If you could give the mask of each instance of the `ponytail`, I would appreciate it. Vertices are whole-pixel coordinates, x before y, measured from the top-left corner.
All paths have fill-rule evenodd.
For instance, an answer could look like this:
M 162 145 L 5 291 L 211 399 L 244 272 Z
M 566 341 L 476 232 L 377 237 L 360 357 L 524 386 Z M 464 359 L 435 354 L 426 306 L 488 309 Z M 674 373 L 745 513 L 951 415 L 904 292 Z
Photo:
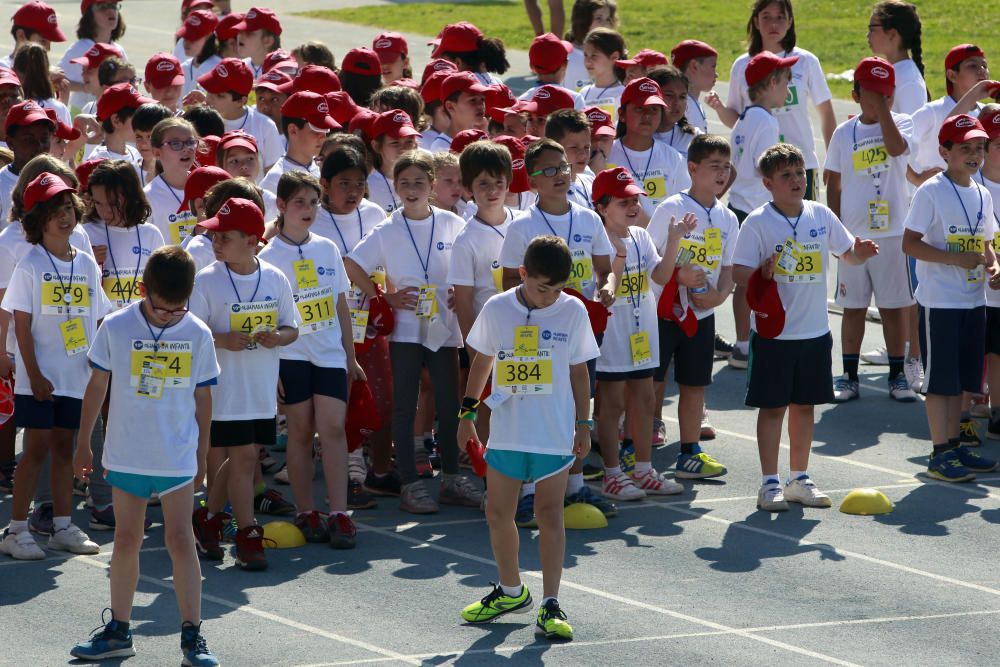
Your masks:
M 878 22 L 884 30 L 895 30 L 900 38 L 902 48 L 909 50 L 911 57 L 922 76 L 926 79 L 925 68 L 922 57 L 922 24 L 915 5 L 901 0 L 885 0 L 875 5 L 872 12 L 872 19 Z
M 510 67 L 506 54 L 504 43 L 498 38 L 481 38 L 478 43 L 477 51 L 457 52 L 445 52 L 443 57 L 456 63 L 461 60 L 460 70 L 478 73 L 483 70 L 498 74 L 504 74 Z

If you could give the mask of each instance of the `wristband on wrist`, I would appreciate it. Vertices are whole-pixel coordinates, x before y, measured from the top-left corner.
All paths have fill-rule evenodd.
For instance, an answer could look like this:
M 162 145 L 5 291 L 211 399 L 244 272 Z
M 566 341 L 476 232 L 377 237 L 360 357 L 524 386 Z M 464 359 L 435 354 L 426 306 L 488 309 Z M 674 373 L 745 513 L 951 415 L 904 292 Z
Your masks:
M 582 426 L 587 428 L 587 429 L 592 431 L 594 428 L 594 420 L 576 420 L 576 426 L 578 427 Z

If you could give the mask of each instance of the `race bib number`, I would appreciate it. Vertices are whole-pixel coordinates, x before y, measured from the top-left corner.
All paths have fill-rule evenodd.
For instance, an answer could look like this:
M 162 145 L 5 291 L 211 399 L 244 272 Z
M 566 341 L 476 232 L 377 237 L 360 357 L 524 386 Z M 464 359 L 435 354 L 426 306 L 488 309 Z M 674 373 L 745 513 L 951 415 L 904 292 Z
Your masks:
M 819 281 L 822 277 L 823 268 L 820 244 L 816 243 L 799 244 L 791 239 L 787 239 L 775 267 L 775 281 L 789 283 L 807 283 Z
M 603 98 L 596 101 L 593 105 L 598 107 L 612 118 L 612 123 L 617 123 L 619 105 L 618 100 L 611 98 Z
M 438 308 L 436 296 L 436 285 L 426 285 L 419 288 L 416 312 L 417 317 L 429 319 L 433 318 L 438 312 Z
M 880 232 L 888 231 L 890 223 L 889 218 L 889 202 L 884 200 L 870 200 L 868 205 L 869 231 Z
M 696 265 L 702 267 L 708 272 L 714 271 L 717 267 L 721 258 L 721 254 L 715 255 L 709 252 L 708 245 L 691 239 L 682 239 L 679 244 L 678 253 L 676 263 L 681 266 L 686 265 Z
M 858 143 L 852 155 L 853 168 L 856 173 L 871 175 L 888 170 L 890 166 L 889 161 L 889 156 L 882 142 L 882 137 L 874 137 Z
M 570 277 L 567 283 L 569 287 L 582 293 L 584 284 L 591 282 L 593 279 L 593 264 L 591 256 L 583 249 L 575 249 L 571 251 L 572 257 L 572 263 Z
M 652 361 L 652 355 L 648 333 L 645 331 L 640 331 L 630 335 L 630 347 L 633 367 L 640 366 Z
M 362 290 L 351 283 L 346 297 L 348 301 L 359 303 L 366 297 Z M 386 277 L 385 270 L 381 267 L 377 267 L 375 271 L 369 275 L 370 279 L 385 290 L 386 282 Z
M 304 259 L 299 261 L 293 262 L 293 266 L 295 277 L 297 290 L 300 291 L 319 287 L 318 277 L 314 261 L 309 259 Z
M 148 397 L 159 398 L 164 388 L 187 388 L 191 387 L 193 345 L 191 341 L 171 341 L 155 343 L 151 340 L 131 340 L 129 385 L 135 387 L 137 394 Z
M 797 88 L 795 85 L 789 85 L 788 92 L 784 105 L 778 108 L 772 109 L 772 113 L 787 113 L 792 111 L 799 103 L 799 98 Z
M 102 286 L 105 293 L 116 309 L 120 309 L 141 297 L 139 286 L 140 280 L 135 269 L 121 271 L 117 273 L 107 270 L 103 271 Z
M 665 176 L 661 174 L 648 175 L 642 181 L 644 190 L 647 196 L 651 200 L 658 200 L 666 197 L 667 193 L 666 189 Z
M 992 243 L 993 243 L 993 247 L 995 251 L 1000 249 L 1000 231 L 996 231 L 994 235 Z
M 369 311 L 365 310 L 355 310 L 350 310 L 352 329 L 352 339 L 355 344 L 360 344 L 364 342 L 369 319 Z
M 68 356 L 75 356 L 78 354 L 86 352 L 88 348 L 88 342 L 82 318 L 78 317 L 77 316 L 60 323 L 60 329 L 65 351 Z
M 647 294 L 650 290 L 648 275 L 646 272 L 629 271 L 621 277 L 616 295 L 617 298 L 646 298 Z
M 946 236 L 946 247 L 947 251 L 956 253 L 965 252 L 984 253 L 985 240 L 981 237 L 967 234 L 950 234 Z M 975 268 L 970 270 L 966 270 L 966 281 L 972 283 L 985 281 L 985 267 L 980 265 Z
M 191 216 L 189 212 L 176 213 L 177 220 L 169 222 L 169 229 L 171 244 L 178 245 L 186 238 L 191 235 L 197 223 L 196 217 Z
M 91 305 L 90 291 L 84 276 L 72 275 L 73 282 L 69 282 L 71 276 L 46 272 L 42 274 L 41 297 L 41 313 L 49 315 L 68 315 L 72 316 L 89 314 Z
M 252 336 L 258 333 L 271 332 L 277 330 L 277 301 L 270 300 L 257 302 L 242 302 L 232 304 L 230 318 L 231 331 L 238 331 Z M 257 349 L 257 342 L 251 342 L 246 349 Z
M 495 384 L 508 394 L 515 395 L 547 395 L 552 393 L 552 362 L 549 350 L 541 349 L 535 356 L 527 357 L 514 356 L 513 350 L 499 351 L 496 358 L 494 373 Z
M 304 289 L 297 292 L 292 296 L 300 318 L 300 323 L 299 327 L 300 335 L 308 335 L 333 326 L 335 310 L 332 285 L 310 289 Z

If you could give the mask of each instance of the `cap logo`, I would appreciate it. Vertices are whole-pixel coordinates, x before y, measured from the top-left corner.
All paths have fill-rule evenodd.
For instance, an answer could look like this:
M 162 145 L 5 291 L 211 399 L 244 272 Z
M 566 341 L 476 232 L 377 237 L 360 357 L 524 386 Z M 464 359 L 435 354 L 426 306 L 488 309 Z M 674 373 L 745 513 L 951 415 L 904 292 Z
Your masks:
M 258 16 L 256 10 L 252 9 L 245 15 L 246 20 L 247 19 L 254 19 Z
M 265 74 L 263 78 L 264 80 L 273 81 L 281 80 L 281 74 L 277 70 L 273 70 Z
M 604 122 L 608 119 L 607 115 L 600 111 L 593 111 L 588 114 L 588 120 L 596 122 Z
M 174 63 L 170 61 L 165 60 L 158 63 L 155 70 L 162 72 L 173 71 L 176 69 Z
M 512 162 L 512 169 L 514 170 L 525 169 L 525 161 L 522 159 L 514 159 Z
M 318 112 L 326 114 L 329 113 L 329 109 L 327 103 L 324 101 L 318 104 L 316 108 Z
M 95 46 L 90 49 L 87 53 L 88 56 L 98 56 L 100 52 L 98 48 Z
M 961 117 L 955 121 L 955 127 L 960 128 L 966 128 L 975 126 L 975 121 L 968 117 Z
M 650 93 L 659 93 L 658 88 L 653 84 L 647 82 L 639 83 L 638 89 L 643 92 Z
M 374 47 L 376 49 L 386 49 L 392 47 L 392 41 L 388 39 L 382 39 L 375 42 Z
M 552 96 L 549 90 L 543 88 L 535 92 L 534 99 L 548 99 Z
M 618 173 L 616 177 L 618 181 L 625 182 L 633 180 L 627 172 L 623 170 Z
M 192 14 L 188 20 L 189 25 L 194 26 L 200 26 L 201 22 L 200 18 L 196 15 Z
M 392 118 L 393 122 L 400 124 L 409 124 L 409 118 L 407 114 L 403 113 L 396 113 Z
M 219 209 L 218 214 L 220 216 L 228 216 L 231 212 L 229 207 L 227 203 Z
M 870 70 L 870 74 L 875 77 L 882 79 L 889 79 L 889 72 L 885 68 L 880 66 L 876 66 Z
M 992 117 L 991 123 L 992 121 L 992 124 L 996 124 L 1000 125 L 1000 114 L 997 114 Z
M 22 107 L 22 111 L 34 111 L 40 109 L 35 103 L 31 101 L 26 101 Z
M 218 76 L 224 78 L 228 77 L 229 73 L 225 65 L 220 64 L 215 71 Z
M 46 187 L 55 183 L 55 178 L 51 176 L 44 176 L 39 182 L 39 184 Z
M 443 61 L 436 62 L 433 66 L 433 71 L 440 71 L 453 68 L 453 66 L 450 62 L 442 60 Z
M 56 24 L 57 22 L 57 17 L 54 13 L 50 13 L 47 18 L 47 22 L 51 24 Z

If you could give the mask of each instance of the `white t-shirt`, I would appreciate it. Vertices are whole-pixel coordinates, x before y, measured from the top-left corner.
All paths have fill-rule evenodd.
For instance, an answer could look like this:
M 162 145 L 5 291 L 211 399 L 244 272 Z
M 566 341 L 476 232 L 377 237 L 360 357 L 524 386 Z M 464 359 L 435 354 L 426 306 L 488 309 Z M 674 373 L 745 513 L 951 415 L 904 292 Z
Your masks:
M 67 106 L 57 99 L 51 98 L 46 99 L 34 98 L 33 101 L 37 103 L 41 108 L 54 110 L 58 119 L 65 124 L 72 127 L 73 123 L 71 115 Z
M 196 216 L 189 209 L 181 212 L 177 212 L 184 200 L 184 190 L 171 187 L 161 175 L 153 179 L 144 189 L 147 198 L 152 210 L 150 220 L 160 232 L 165 242 L 172 245 L 179 245 L 191 232 L 197 221 Z
M 516 269 L 522 265 L 526 249 L 535 237 L 549 235 L 559 236 L 565 240 L 574 256 L 574 268 L 567 286 L 574 288 L 589 299 L 594 297 L 597 276 L 593 266 L 593 257 L 598 256 L 610 256 L 615 254 L 601 220 L 592 210 L 583 208 L 570 202 L 570 212 L 560 216 L 543 213 L 536 205 L 516 216 L 506 232 L 500 255 L 500 263 L 503 268 Z
M 968 188 L 955 184 L 942 172 L 930 178 L 916 190 L 905 223 L 905 228 L 922 234 L 924 242 L 937 249 L 945 250 L 954 243 L 970 249 L 970 237 L 977 239 L 978 251 L 983 252 L 984 244 L 992 240 L 997 229 L 993 199 L 989 190 L 974 178 Z M 971 272 L 961 267 L 918 260 L 916 262 L 916 271 L 919 282 L 914 296 L 919 304 L 926 308 L 973 308 L 984 305 L 986 300 L 985 268 L 981 266 Z
M 647 196 L 640 197 L 640 202 L 647 215 L 652 215 L 657 205 L 669 196 L 689 187 L 691 183 L 686 160 L 674 149 L 662 142 L 654 140 L 651 149 L 644 151 L 634 151 L 626 148 L 620 140 L 616 140 L 607 161 L 607 167 L 618 166 L 626 167 L 640 187 L 644 188 Z
M 137 149 L 131 144 L 125 144 L 125 153 L 119 153 L 112 151 L 105 145 L 100 145 L 95 148 L 86 159 L 89 160 L 101 159 L 112 160 L 125 160 L 132 164 L 141 183 L 145 183 L 145 177 L 142 166 L 143 160 L 141 155 Z
M 442 132 L 437 134 L 437 136 L 428 143 L 426 150 L 433 153 L 442 152 L 449 152 L 451 147 L 452 139 L 450 135 Z
M 221 59 L 218 55 L 213 55 L 200 64 L 197 65 L 194 58 L 185 58 L 179 55 L 178 59 L 182 62 L 182 70 L 185 77 L 185 81 L 182 88 L 182 98 L 192 91 L 199 87 L 197 80 L 200 76 L 209 72 L 214 69 Z
M 947 165 L 939 152 L 938 134 L 944 122 L 950 114 L 956 103 L 955 99 L 948 94 L 941 98 L 927 103 L 912 113 L 913 139 L 915 150 L 911 150 L 909 164 L 916 172 L 921 173 L 933 168 L 947 169 Z M 981 106 L 978 102 L 976 108 L 968 113 L 974 117 L 978 116 Z
M 243 116 L 234 120 L 224 120 L 225 132 L 241 130 L 255 137 L 259 151 L 261 172 L 257 179 L 259 181 L 267 169 L 278 162 L 285 151 L 285 144 L 274 122 L 267 116 L 248 106 Z
M 781 57 L 798 56 L 799 60 L 791 68 L 792 76 L 785 105 L 771 110 L 779 122 L 781 141 L 797 146 L 804 153 L 806 169 L 816 169 L 819 165 L 809 115 L 809 101 L 814 107 L 832 99 L 820 61 L 810 52 L 795 46 L 791 51 L 775 54 Z M 732 65 L 727 106 L 740 113 L 751 104 L 744 72 L 751 56 L 743 53 Z
M 199 431 L 196 415 L 195 388 L 214 384 L 220 373 L 211 332 L 205 324 L 194 316 L 186 315 L 176 324 L 162 329 L 147 322 L 140 301 L 107 317 L 99 328 L 88 355 L 91 364 L 111 373 L 110 404 L 102 464 L 106 469 L 131 474 L 184 477 L 196 475 Z M 157 363 L 163 367 L 163 385 L 153 390 L 161 395 L 155 399 L 143 386 L 144 394 L 139 395 L 142 361 Z
M 621 96 L 625 89 L 624 84 L 619 82 L 608 87 L 603 87 L 593 83 L 588 83 L 580 88 L 579 93 L 583 101 L 584 109 L 595 105 L 611 116 L 612 123 L 616 125 L 618 121 L 618 112 L 621 105 Z
M 402 204 L 395 191 L 393 179 L 386 177 L 379 169 L 374 169 L 367 177 L 368 194 L 367 199 L 382 208 L 385 215 L 389 215 Z M 440 151 L 431 151 L 434 152 L 446 152 L 447 149 Z
M 703 107 L 699 101 L 693 96 L 689 94 L 688 99 L 687 110 L 685 116 L 689 123 L 696 128 L 702 133 L 708 133 L 708 120 Z
M 561 293 L 553 305 L 530 311 L 519 302 L 516 288 L 493 297 L 485 304 L 470 332 L 468 342 L 475 351 L 498 359 L 500 351 L 507 357 L 514 348 L 516 326 L 538 326 L 538 351 L 546 353 L 550 361 L 551 383 L 547 393 L 511 396 L 493 408 L 488 446 L 495 449 L 554 455 L 571 455 L 576 417 L 576 409 L 570 377 L 570 366 L 587 362 L 600 354 L 584 305 L 576 298 Z M 502 377 L 495 360 L 492 384 L 492 394 L 507 393 L 497 387 Z
M 563 82 L 563 86 L 574 91 L 579 91 L 585 86 L 591 83 L 590 75 L 585 66 L 584 61 L 584 53 L 582 47 L 574 45 L 572 50 L 568 55 L 567 67 Z
M 71 45 L 66 51 L 58 64 L 70 81 L 79 84 L 83 84 L 83 66 L 70 61 L 83 56 L 97 43 L 91 39 L 80 39 Z M 81 91 L 70 92 L 70 106 L 81 110 L 87 103 L 95 100 L 94 96 Z M 122 45 L 114 42 L 110 44 L 119 51 L 121 58 L 126 62 L 130 61 Z
M 675 150 L 685 158 L 687 157 L 689 147 L 695 136 L 705 133 L 697 127 L 693 127 L 693 132 L 684 131 L 679 125 L 675 124 L 669 131 L 654 133 L 655 140 L 666 144 Z
M 732 131 L 732 161 L 737 174 L 729 192 L 729 202 L 736 209 L 746 213 L 754 210 L 770 200 L 770 194 L 763 184 L 761 175 L 757 168 L 757 163 L 764 151 L 779 142 L 779 123 L 767 109 L 754 104 L 744 110 Z
M 102 222 L 88 222 L 82 226 L 93 246 L 104 246 L 108 248 L 102 271 L 102 287 L 114 310 L 120 309 L 141 298 L 137 282 L 141 282 L 142 274 L 149 257 L 154 250 L 164 245 L 163 237 L 153 224 L 140 224 L 130 228 L 108 226 Z
M 216 261 L 211 240 L 206 234 L 200 234 L 195 236 L 188 236 L 182 241 L 181 246 L 191 255 L 195 262 L 196 272 L 201 270 Z
M 284 173 L 294 171 L 304 171 L 319 179 L 320 177 L 320 168 L 314 161 L 310 160 L 308 165 L 301 164 L 289 158 L 286 154 L 281 157 L 267 173 L 264 178 L 260 181 L 259 186 L 264 190 L 276 193 L 279 180 Z
M 441 133 L 429 127 L 421 131 L 421 136 L 417 138 L 418 147 L 425 150 L 431 151 L 431 147 L 434 141 Z
M 225 263 L 216 261 L 198 273 L 190 303 L 191 312 L 207 324 L 212 333 L 244 329 L 248 319 L 252 328 L 262 319 L 269 319 L 273 328 L 284 326 L 297 327 L 298 321 L 288 280 L 280 270 L 260 260 L 258 271 L 247 275 L 231 273 Z M 217 347 L 217 357 L 222 370 L 219 383 L 212 388 L 214 421 L 267 419 L 276 416 L 277 386 L 280 348 L 269 348 L 253 343 L 246 349 L 237 352 Z
M 1000 184 L 984 177 L 981 171 L 976 180 L 990 192 L 995 203 L 1000 196 Z M 987 306 L 996 308 L 1000 306 L 1000 290 L 996 290 L 992 289 L 987 286 L 986 292 Z M 998 213 L 994 203 L 994 221 L 996 225 L 995 232 L 993 238 L 994 250 L 1000 247 L 1000 220 L 998 220 Z
M 807 254 L 799 264 L 814 269 L 810 274 L 811 280 L 791 283 L 787 282 L 787 278 L 776 274 L 778 293 L 785 310 L 785 323 L 783 331 L 775 338 L 783 340 L 799 340 L 819 337 L 829 333 L 826 274 L 829 268 L 829 253 L 839 256 L 851 249 L 855 240 L 829 208 L 816 202 L 805 200 L 793 234 L 792 223 L 769 203 L 753 211 L 744 221 L 740 229 L 732 264 L 757 269 L 768 258 L 781 251 L 787 240 L 795 240 Z M 756 330 L 755 316 L 751 315 L 751 325 Z
M 10 222 L 0 233 L 0 289 L 6 289 L 16 266 L 34 246 L 25 239 L 23 228 L 19 220 Z M 88 236 L 83 229 L 83 225 L 77 225 L 70 234 L 70 244 L 74 247 L 93 257 L 93 249 Z
M 478 315 L 487 300 L 492 296 L 503 291 L 502 280 L 502 269 L 499 259 L 506 232 L 514 218 L 509 210 L 503 223 L 495 226 L 488 225 L 476 217 L 472 217 L 455 240 L 447 280 L 450 285 L 473 287 L 473 310 Z
M 65 262 L 48 254 L 41 245 L 35 245 L 16 266 L 0 306 L 11 314 L 20 311 L 31 315 L 31 332 L 36 360 L 41 374 L 53 385 L 53 395 L 82 399 L 89 377 L 86 351 L 94 339 L 98 323 L 112 308 L 100 285 L 100 269 L 91 255 L 77 250 L 71 262 Z M 15 394 L 31 396 L 32 392 L 22 354 L 15 354 L 15 376 L 23 379 L 15 385 Z M 62 326 L 77 320 L 83 329 L 70 334 L 78 340 L 85 338 L 70 354 L 65 343 Z M 61 297 L 68 290 L 73 297 L 67 306 Z M 13 321 L 9 328 L 15 329 Z
M 398 209 L 387 219 L 377 226 L 348 254 L 369 276 L 380 267 L 385 267 L 387 277 L 397 291 L 407 287 L 435 286 L 434 296 L 438 318 L 418 317 L 415 310 L 394 310 L 395 327 L 390 337 L 391 342 L 425 343 L 432 327 L 445 326 L 450 332 L 440 345 L 446 347 L 462 347 L 462 339 L 456 316 L 448 306 L 448 268 L 451 262 L 454 241 L 466 224 L 458 215 L 431 206 L 432 214 L 421 220 L 405 219 L 402 209 Z
M 341 254 L 336 245 L 328 239 L 312 234 L 300 247 L 288 242 L 279 233 L 259 254 L 260 259 L 282 270 L 291 285 L 299 320 L 299 338 L 291 344 L 280 348 L 280 359 L 308 361 L 316 366 L 332 368 L 346 368 L 347 357 L 343 346 L 341 330 L 336 308 L 340 295 L 348 292 L 350 284 L 345 271 Z M 312 262 L 310 267 L 299 262 Z M 297 273 L 297 266 L 302 267 L 302 271 Z
M 343 257 L 347 256 L 377 225 L 386 219 L 385 210 L 366 199 L 362 199 L 353 214 L 339 215 L 330 213 L 327 209 L 320 209 L 310 231 L 317 235 L 333 241 Z M 368 309 L 368 302 L 364 295 L 351 284 L 347 297 L 349 307 L 353 309 Z M 380 266 L 370 273 L 373 280 L 384 287 L 385 268 Z
M 625 266 L 611 311 L 597 363 L 597 372 L 621 373 L 659 367 L 659 360 L 657 301 L 651 286 L 651 274 L 661 259 L 652 239 L 645 229 L 633 225 L 629 230 L 630 237 L 621 238 L 626 250 Z M 649 347 L 649 358 L 637 363 L 633 362 L 631 336 L 641 332 L 646 334 Z
M 9 217 L 12 206 L 12 192 L 20 175 L 14 173 L 11 169 L 12 165 L 8 165 L 0 169 L 0 230 L 9 223 Z
M 851 233 L 867 238 L 901 237 L 909 198 L 906 176 L 907 161 L 912 140 L 912 124 L 909 116 L 892 113 L 893 120 L 907 144 L 907 150 L 900 156 L 890 157 L 886 151 L 881 126 L 877 122 L 869 125 L 861 123 L 858 116 L 838 126 L 832 136 L 824 169 L 841 175 L 840 218 Z
M 570 186 L 567 196 L 570 201 L 590 210 L 594 210 L 594 205 L 591 198 L 595 176 L 584 172 L 576 176 Z
M 562 85 L 557 86 L 563 89 L 570 94 L 574 102 L 574 109 L 581 110 L 584 108 L 583 103 L 583 98 L 575 89 L 566 87 Z M 530 88 L 525 92 L 518 96 L 517 100 L 524 101 L 530 101 L 532 98 L 536 90 L 545 84 L 538 84 Z
M 707 281 L 717 289 L 721 267 L 731 267 L 739 230 L 737 218 L 733 212 L 716 200 L 712 207 L 707 210 L 685 191 L 667 199 L 657 208 L 650 220 L 647 230 L 657 249 L 663 249 L 667 241 L 671 216 L 680 221 L 686 213 L 693 213 L 697 219 L 697 227 L 682 239 L 678 252 L 678 256 L 693 257 L 688 263 L 698 264 L 705 272 Z M 722 248 L 721 256 L 708 251 L 711 244 L 706 243 L 706 230 L 710 228 L 717 228 Z M 698 319 L 703 319 L 713 314 L 715 309 L 701 310 L 691 304 L 692 308 Z M 662 286 L 652 283 L 652 289 L 657 302 L 662 292 Z M 686 295 L 687 287 L 678 286 Z
M 895 79 L 895 88 L 892 111 L 901 114 L 912 114 L 927 103 L 927 87 L 923 76 L 912 59 L 905 59 L 893 64 Z

